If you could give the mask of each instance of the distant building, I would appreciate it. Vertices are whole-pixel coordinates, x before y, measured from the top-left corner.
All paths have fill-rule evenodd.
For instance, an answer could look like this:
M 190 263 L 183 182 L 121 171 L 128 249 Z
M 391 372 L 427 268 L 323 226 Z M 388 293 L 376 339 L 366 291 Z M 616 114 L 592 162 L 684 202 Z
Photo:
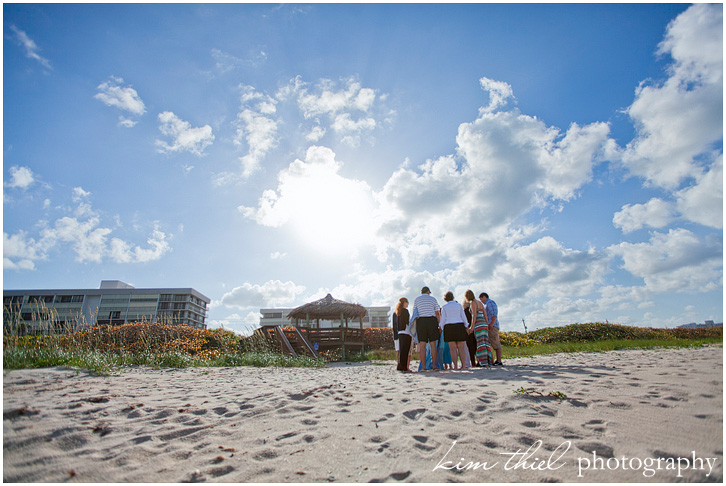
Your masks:
M 295 324 L 288 317 L 289 312 L 294 308 L 268 308 L 259 310 L 261 314 L 260 325 L 263 326 L 270 325 L 289 326 Z M 367 312 L 365 317 L 362 318 L 364 328 L 383 328 L 388 326 L 390 306 L 382 306 L 380 307 L 366 307 Z M 324 328 L 339 327 L 340 321 L 334 321 L 320 320 L 320 327 Z M 357 321 L 349 323 L 349 327 L 358 327 Z M 310 323 L 315 326 L 317 323 Z
M 87 326 L 98 324 L 120 324 L 139 321 L 156 322 L 193 326 L 202 329 L 206 329 L 206 314 L 210 299 L 192 288 L 137 288 L 117 280 L 102 281 L 99 289 L 62 290 L 3 290 L 4 306 L 3 319 L 5 327 L 21 325 L 27 328 L 26 332 L 34 334 L 54 331 L 50 327 L 63 329 Z
M 716 323 L 712 320 L 706 320 L 705 323 L 701 324 L 697 323 L 692 323 L 686 324 L 679 326 L 676 327 L 680 328 L 685 328 L 696 329 L 701 328 L 722 327 L 724 323 Z

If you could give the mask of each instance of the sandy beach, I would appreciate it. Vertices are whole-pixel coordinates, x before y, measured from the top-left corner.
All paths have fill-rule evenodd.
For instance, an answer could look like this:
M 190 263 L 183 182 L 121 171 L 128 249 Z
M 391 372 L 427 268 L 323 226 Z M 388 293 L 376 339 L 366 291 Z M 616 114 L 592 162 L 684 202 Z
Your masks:
M 158 370 L 132 367 L 115 376 L 103 377 L 61 367 L 4 372 L 3 481 L 8 482 L 366 482 L 393 481 L 416 482 L 672 482 L 723 482 L 723 350 L 720 346 L 693 349 L 638 350 L 569 354 L 506 360 L 504 368 L 402 374 L 395 371 L 393 363 L 336 364 L 320 369 L 206 368 Z

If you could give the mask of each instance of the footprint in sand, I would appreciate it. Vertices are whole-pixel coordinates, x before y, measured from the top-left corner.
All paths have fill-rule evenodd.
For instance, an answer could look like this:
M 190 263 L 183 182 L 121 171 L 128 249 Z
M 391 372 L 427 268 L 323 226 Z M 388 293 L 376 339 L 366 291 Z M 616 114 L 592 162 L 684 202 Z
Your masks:
M 554 435 L 570 440 L 571 439 L 580 439 L 584 438 L 580 434 L 566 426 L 562 426 L 557 429 L 553 430 Z
M 217 467 L 210 469 L 206 472 L 212 477 L 216 478 L 231 473 L 236 469 L 232 466 L 227 464 L 227 466 Z
M 630 404 L 623 402 L 616 401 L 614 402 L 609 402 L 608 407 L 617 409 L 626 410 L 632 408 Z
M 414 409 L 402 413 L 407 418 L 411 420 L 416 420 L 428 410 L 424 409 Z
M 689 399 L 685 396 L 680 396 L 672 395 L 670 396 L 664 397 L 665 400 L 672 401 L 680 402 L 682 401 L 687 402 L 688 400 Z
M 524 434 L 519 436 L 516 440 L 519 443 L 523 445 L 528 447 L 531 446 L 536 443 L 538 439 L 535 438 L 529 435 Z
M 601 442 L 595 441 L 581 441 L 574 444 L 579 449 L 587 453 L 591 453 L 595 452 L 598 456 L 606 458 L 610 458 L 614 457 L 614 452 L 612 447 L 605 444 Z
M 499 445 L 496 441 L 489 439 L 487 439 L 483 441 L 483 445 L 488 448 L 492 449 L 496 449 L 500 446 Z
M 379 483 L 386 482 L 390 479 L 397 481 L 403 481 L 409 477 L 412 474 L 411 471 L 406 471 L 404 472 L 398 472 L 390 474 L 387 478 L 375 478 L 370 480 L 371 483 Z
M 279 454 L 278 452 L 272 449 L 267 449 L 257 453 L 252 456 L 254 460 L 263 461 L 276 458 L 280 455 Z
M 290 432 L 285 434 L 284 434 L 274 439 L 277 441 L 278 441 L 286 439 L 297 436 L 298 434 L 298 432 Z
M 596 420 L 591 420 L 583 424 L 582 423 L 582 427 L 590 430 L 594 432 L 603 433 L 606 431 L 606 424 L 603 420 L 595 419 Z

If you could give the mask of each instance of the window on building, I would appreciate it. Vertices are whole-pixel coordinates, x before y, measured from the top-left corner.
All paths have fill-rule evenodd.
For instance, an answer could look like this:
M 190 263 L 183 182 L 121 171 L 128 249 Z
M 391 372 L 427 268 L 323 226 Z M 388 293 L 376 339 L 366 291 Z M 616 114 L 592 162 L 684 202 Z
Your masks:
M 29 304 L 30 303 L 49 303 L 53 302 L 54 296 L 52 295 L 40 296 L 42 295 L 31 295 L 28 299 Z
M 65 295 L 63 296 L 59 296 L 57 300 L 57 302 L 64 303 L 74 303 L 83 302 L 84 295 Z

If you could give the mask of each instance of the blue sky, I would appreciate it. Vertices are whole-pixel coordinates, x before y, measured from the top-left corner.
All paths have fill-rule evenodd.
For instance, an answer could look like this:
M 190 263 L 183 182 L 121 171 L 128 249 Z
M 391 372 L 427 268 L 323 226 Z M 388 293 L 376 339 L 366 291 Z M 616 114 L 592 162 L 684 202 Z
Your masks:
M 212 299 L 209 326 L 244 330 L 257 321 L 260 307 L 295 307 L 330 292 L 337 298 L 367 305 L 393 305 L 402 295 L 413 299 L 426 284 L 438 298 L 451 289 L 461 301 L 465 290 L 486 291 L 498 303 L 503 330 L 522 330 L 522 318 L 530 329 L 590 321 L 664 327 L 723 319 L 723 5 L 647 4 L 514 4 L 205 5 L 7 4 L 3 5 L 3 288 L 95 288 L 102 279 L 120 279 L 138 287 L 194 287 Z

